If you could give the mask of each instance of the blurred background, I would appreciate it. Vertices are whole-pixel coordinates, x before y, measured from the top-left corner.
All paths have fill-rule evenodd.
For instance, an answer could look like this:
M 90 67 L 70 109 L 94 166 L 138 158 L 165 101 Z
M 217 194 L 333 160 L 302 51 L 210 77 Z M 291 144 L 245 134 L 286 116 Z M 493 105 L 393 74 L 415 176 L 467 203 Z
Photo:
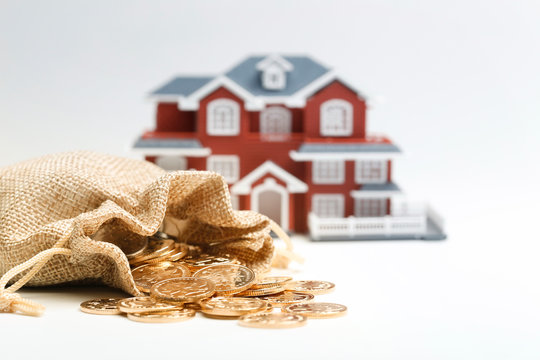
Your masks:
M 469 332 L 483 334 L 477 343 L 462 339 L 469 347 L 483 349 L 496 337 L 500 352 L 478 350 L 475 355 L 517 355 L 512 349 L 522 347 L 521 355 L 533 354 L 521 346 L 530 343 L 540 324 L 538 274 L 539 237 L 537 228 L 540 197 L 538 155 L 540 151 L 540 3 L 536 1 L 402 1 L 398 0 L 376 1 L 135 1 L 0 1 L 0 166 L 49 153 L 79 149 L 93 150 L 134 157 L 128 149 L 143 130 L 153 128 L 155 107 L 145 96 L 165 81 L 179 74 L 217 74 L 225 71 L 246 56 L 255 53 L 307 54 L 334 68 L 369 98 L 368 132 L 387 134 L 406 154 L 394 163 L 395 180 L 412 199 L 429 200 L 446 218 L 449 238 L 440 244 L 439 253 L 421 271 L 436 273 L 425 286 L 444 286 L 452 290 L 441 294 L 440 300 L 451 294 L 457 298 L 438 311 L 473 306 Z M 463 322 L 455 322 L 444 329 L 457 334 Z M 386 247 L 404 246 L 389 242 Z

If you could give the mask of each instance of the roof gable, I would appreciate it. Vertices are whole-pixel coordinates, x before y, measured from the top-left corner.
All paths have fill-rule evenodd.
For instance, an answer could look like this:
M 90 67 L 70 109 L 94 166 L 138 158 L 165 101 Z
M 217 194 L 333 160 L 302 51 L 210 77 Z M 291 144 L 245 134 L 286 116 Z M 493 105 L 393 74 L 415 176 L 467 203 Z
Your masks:
M 268 160 L 252 171 L 248 174 L 231 188 L 231 192 L 235 194 L 249 194 L 253 183 L 262 177 L 267 174 L 271 174 L 286 183 L 287 190 L 292 193 L 303 193 L 307 192 L 308 188 L 307 184 L 286 171 L 273 162 Z
M 268 90 L 263 87 L 261 82 L 260 71 L 256 66 L 270 57 L 262 56 L 254 56 L 246 59 L 225 74 L 229 78 L 255 96 L 288 96 L 292 95 L 329 71 L 329 69 L 311 59 L 305 56 L 283 56 L 282 58 L 292 65 L 292 69 L 287 74 L 287 80 L 285 88 L 280 90 Z

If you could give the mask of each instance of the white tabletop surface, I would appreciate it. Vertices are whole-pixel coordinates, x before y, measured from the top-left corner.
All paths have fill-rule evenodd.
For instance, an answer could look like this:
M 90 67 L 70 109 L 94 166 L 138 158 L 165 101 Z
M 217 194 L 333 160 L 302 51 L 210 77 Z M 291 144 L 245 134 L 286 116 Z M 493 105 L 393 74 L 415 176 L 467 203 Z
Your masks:
M 30 289 L 21 291 L 22 295 L 47 306 L 45 314 L 37 318 L 2 313 L 0 332 L 6 359 L 35 359 L 38 353 L 42 359 L 67 358 L 82 359 L 209 358 L 230 359 L 254 356 L 258 359 L 292 358 L 387 359 L 483 359 L 533 358 L 540 350 L 537 340 L 540 317 L 537 277 L 527 260 L 537 254 L 522 254 L 522 263 L 512 260 L 518 253 L 509 248 L 502 253 L 486 244 L 482 250 L 470 240 L 475 234 L 460 238 L 455 236 L 445 241 L 397 241 L 313 243 L 301 237 L 293 238 L 297 251 L 307 259 L 303 266 L 293 265 L 289 272 L 297 279 L 316 279 L 334 281 L 337 289 L 331 294 L 317 296 L 317 300 L 348 305 L 349 311 L 345 317 L 325 320 L 310 319 L 304 328 L 276 330 L 243 328 L 233 320 L 212 320 L 197 314 L 195 319 L 186 322 L 166 324 L 146 324 L 133 322 L 122 316 L 89 315 L 78 310 L 79 303 L 92 298 L 126 296 L 121 292 L 101 287 Z

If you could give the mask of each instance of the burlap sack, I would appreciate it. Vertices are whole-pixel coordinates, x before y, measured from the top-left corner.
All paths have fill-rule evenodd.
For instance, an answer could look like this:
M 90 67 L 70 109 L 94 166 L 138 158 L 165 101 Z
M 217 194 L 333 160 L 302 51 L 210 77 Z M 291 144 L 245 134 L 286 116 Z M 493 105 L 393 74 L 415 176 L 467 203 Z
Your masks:
M 227 185 L 222 176 L 211 172 L 189 171 L 167 172 L 148 162 L 88 152 L 74 152 L 46 156 L 14 165 L 0 170 L 0 276 L 0 311 L 20 312 L 35 315 L 44 311 L 39 305 L 23 299 L 13 292 L 25 284 L 36 286 L 86 281 L 98 281 L 133 295 L 141 295 L 135 286 L 127 259 L 122 251 L 114 244 L 120 234 L 136 237 L 152 235 L 159 229 L 165 218 L 174 219 L 173 223 L 183 222 L 179 235 L 184 242 L 203 245 L 218 243 L 212 247 L 214 252 L 233 255 L 256 271 L 266 270 L 271 264 L 274 249 L 272 239 L 269 235 L 271 222 L 265 216 L 249 211 L 232 211 Z M 91 238 L 99 231 L 99 240 Z M 5 290 L 8 283 L 14 284 Z

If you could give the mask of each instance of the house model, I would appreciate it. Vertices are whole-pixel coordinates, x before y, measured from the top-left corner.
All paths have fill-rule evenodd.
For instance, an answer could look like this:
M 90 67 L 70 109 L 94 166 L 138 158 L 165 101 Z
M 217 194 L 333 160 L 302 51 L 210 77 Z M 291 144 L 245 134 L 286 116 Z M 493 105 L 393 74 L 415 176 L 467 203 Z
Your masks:
M 392 162 L 401 152 L 387 137 L 366 135 L 366 99 L 362 94 L 325 66 L 306 56 L 289 56 L 270 55 L 249 57 L 224 74 L 216 76 L 179 76 L 164 84 L 149 95 L 156 105 L 156 125 L 154 130 L 146 132 L 135 143 L 134 150 L 166 170 L 207 170 L 221 173 L 229 185 L 233 207 L 242 210 L 254 210 L 267 215 L 286 230 L 299 233 L 309 232 L 313 240 L 351 239 L 403 239 L 407 238 L 443 239 L 442 220 L 430 207 L 404 203 L 401 190 L 393 181 Z

